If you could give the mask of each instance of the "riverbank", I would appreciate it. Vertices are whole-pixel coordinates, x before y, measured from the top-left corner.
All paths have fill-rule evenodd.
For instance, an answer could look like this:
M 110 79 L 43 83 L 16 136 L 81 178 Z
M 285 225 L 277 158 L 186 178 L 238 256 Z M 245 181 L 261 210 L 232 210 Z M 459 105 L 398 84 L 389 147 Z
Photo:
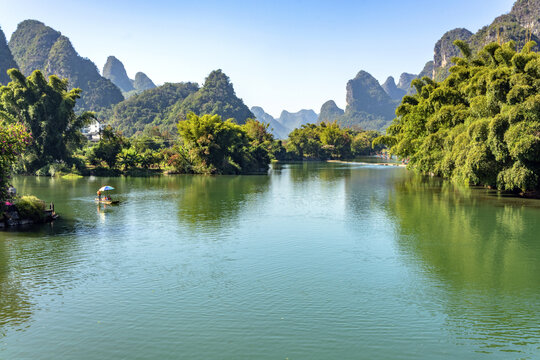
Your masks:
M 373 162 L 375 163 L 368 162 L 356 161 L 336 160 L 328 160 L 325 162 L 332 163 L 355 164 L 368 165 L 388 166 L 401 167 L 406 167 L 406 165 L 401 163 L 391 163 Z
M 59 216 L 55 211 L 53 202 L 51 203 L 47 209 L 44 202 L 33 196 L 24 196 L 13 203 L 7 202 L 3 205 L 0 218 L 0 229 L 13 228 L 30 225 L 49 223 L 57 219 Z

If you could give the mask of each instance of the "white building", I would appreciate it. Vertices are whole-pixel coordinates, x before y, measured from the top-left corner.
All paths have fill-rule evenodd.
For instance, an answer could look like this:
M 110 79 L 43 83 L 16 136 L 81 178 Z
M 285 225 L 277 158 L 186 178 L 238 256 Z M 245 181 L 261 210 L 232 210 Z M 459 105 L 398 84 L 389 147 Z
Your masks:
M 82 134 L 87 137 L 88 140 L 95 142 L 99 141 L 100 139 L 101 130 L 105 127 L 105 125 L 96 120 L 93 120 L 91 124 L 81 130 Z

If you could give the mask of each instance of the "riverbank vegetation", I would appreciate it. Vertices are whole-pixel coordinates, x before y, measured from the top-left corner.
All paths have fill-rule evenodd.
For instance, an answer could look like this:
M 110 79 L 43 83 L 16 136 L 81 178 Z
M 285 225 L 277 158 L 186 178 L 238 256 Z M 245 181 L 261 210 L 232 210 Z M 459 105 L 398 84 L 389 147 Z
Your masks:
M 21 139 L 26 148 L 17 148 L 16 156 L 12 156 L 9 162 L 4 162 L 3 168 L 7 175 L 12 167 L 16 173 L 44 176 L 61 176 L 71 178 L 87 175 L 129 175 L 142 176 L 163 173 L 218 174 L 241 174 L 266 173 L 272 160 L 286 161 L 351 159 L 357 156 L 370 154 L 377 150 L 372 148 L 371 144 L 377 133 L 342 128 L 336 123 L 309 124 L 293 131 L 286 141 L 275 140 L 269 129 L 269 125 L 249 118 L 240 125 L 233 119 L 222 119 L 219 115 L 197 114 L 189 112 L 177 119 L 175 131 L 162 131 L 157 127 L 149 127 L 131 137 L 124 136 L 122 132 L 111 126 L 101 127 L 98 142 L 88 141 L 80 131 L 96 118 L 93 112 L 75 113 L 76 103 L 81 95 L 80 89 L 68 90 L 67 81 L 52 75 L 47 80 L 39 70 L 34 72 L 27 78 L 18 70 L 12 69 L 7 72 L 12 80 L 7 86 L 0 87 L 0 114 L 3 121 L 27 136 Z M 8 181 L 5 175 L 2 189 L 6 188 Z
M 397 117 L 384 136 L 377 138 L 374 143 L 389 145 L 392 153 L 409 160 L 408 166 L 422 173 L 435 175 L 465 183 L 481 185 L 514 192 L 535 192 L 540 188 L 540 55 L 530 50 L 537 44 L 529 41 L 519 53 L 514 42 L 503 44 L 491 43 L 473 57 L 467 44 L 457 40 L 454 44 L 461 49 L 463 57 L 453 59 L 455 65 L 451 68 L 449 77 L 442 82 L 436 82 L 426 77 L 412 81 L 418 94 L 405 97 L 396 111 Z
M 68 166 L 77 165 L 73 156 L 74 150 L 82 146 L 85 140 L 80 131 L 86 125 L 93 119 L 93 113 L 85 112 L 79 115 L 75 114 L 76 101 L 80 98 L 81 90 L 77 89 L 68 90 L 68 82 L 52 75 L 47 81 L 40 71 L 35 71 L 27 78 L 18 69 L 10 69 L 8 73 L 12 81 L 6 86 L 0 87 L 0 108 L 2 118 L 10 124 L 24 126 L 32 134 L 32 140 L 27 143 L 24 152 L 21 152 L 16 165 L 15 170 L 22 173 L 53 174 L 63 163 Z
M 321 160 L 339 160 L 352 159 L 359 156 L 371 155 L 383 148 L 379 145 L 372 147 L 372 142 L 379 134 L 375 131 L 361 131 L 340 127 L 336 122 L 332 123 L 323 123 L 317 124 L 308 124 L 292 131 L 286 144 L 286 151 L 283 157 L 290 160 L 302 160 L 306 159 Z
M 31 141 L 30 133 L 27 130 L 21 123 L 9 123 L 4 120 L 0 120 L 0 207 L 3 207 L 4 203 L 9 197 L 8 191 L 9 183 L 13 165 L 21 155 Z M 0 107 L 0 116 L 5 116 L 4 110 Z

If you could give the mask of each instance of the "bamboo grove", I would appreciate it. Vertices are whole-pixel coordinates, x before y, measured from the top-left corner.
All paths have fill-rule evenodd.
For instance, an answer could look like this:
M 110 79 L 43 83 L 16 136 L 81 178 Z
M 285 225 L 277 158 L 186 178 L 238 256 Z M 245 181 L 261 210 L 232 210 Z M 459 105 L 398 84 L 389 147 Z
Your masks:
M 474 56 L 466 43 L 459 40 L 453 43 L 462 51 L 462 57 L 454 58 L 450 74 L 445 80 L 439 83 L 427 77 L 415 80 L 412 85 L 416 88 L 416 94 L 404 97 L 396 112 L 397 117 L 387 130 L 387 134 L 376 139 L 373 144 L 386 144 L 392 153 L 409 160 L 408 166 L 422 173 L 448 178 L 464 183 L 486 186 L 506 191 L 521 192 L 538 191 L 540 186 L 540 55 L 532 50 L 537 44 L 533 42 L 528 42 L 520 52 L 513 41 L 504 44 L 490 43 Z

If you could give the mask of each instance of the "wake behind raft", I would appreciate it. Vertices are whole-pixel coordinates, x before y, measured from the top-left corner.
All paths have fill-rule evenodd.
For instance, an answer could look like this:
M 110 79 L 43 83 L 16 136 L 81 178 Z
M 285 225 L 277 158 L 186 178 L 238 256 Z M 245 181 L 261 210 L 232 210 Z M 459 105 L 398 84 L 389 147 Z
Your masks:
M 98 197 L 94 200 L 97 202 L 103 204 L 117 204 L 120 202 L 117 200 L 113 200 L 108 192 L 114 190 L 114 187 L 106 185 L 106 186 L 101 187 L 97 192 Z

